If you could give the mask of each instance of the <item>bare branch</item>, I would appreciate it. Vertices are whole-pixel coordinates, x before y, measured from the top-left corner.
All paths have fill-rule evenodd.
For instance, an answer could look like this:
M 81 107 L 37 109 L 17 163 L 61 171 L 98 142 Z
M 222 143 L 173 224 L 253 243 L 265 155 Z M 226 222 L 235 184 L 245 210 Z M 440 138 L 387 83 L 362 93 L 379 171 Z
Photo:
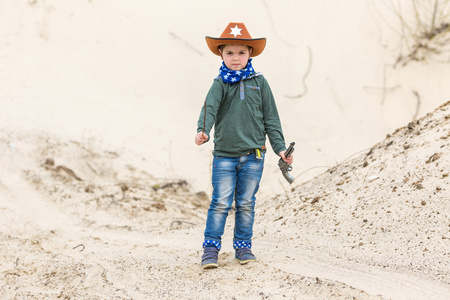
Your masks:
M 299 94 L 295 96 L 285 95 L 285 97 L 292 99 L 299 98 L 303 96 L 307 93 L 308 89 L 306 83 L 306 79 L 308 76 L 311 70 L 312 64 L 312 52 L 310 47 L 308 45 L 308 50 L 309 58 L 308 67 L 302 79 L 302 84 L 304 89 L 303 93 Z

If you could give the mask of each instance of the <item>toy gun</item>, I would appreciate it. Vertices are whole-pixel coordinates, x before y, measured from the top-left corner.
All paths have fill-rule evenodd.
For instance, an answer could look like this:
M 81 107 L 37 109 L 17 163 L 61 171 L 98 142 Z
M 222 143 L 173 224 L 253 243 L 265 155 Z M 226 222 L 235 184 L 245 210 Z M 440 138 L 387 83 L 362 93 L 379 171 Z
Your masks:
M 293 167 L 287 163 L 281 158 L 280 158 L 278 162 L 278 165 L 282 173 L 285 178 L 291 185 L 294 180 L 296 179 L 288 173 L 291 171 L 292 171 Z M 295 148 L 294 149 L 295 142 L 292 142 L 288 148 L 285 153 L 285 157 L 287 158 L 290 157 L 293 152 L 294 152 Z

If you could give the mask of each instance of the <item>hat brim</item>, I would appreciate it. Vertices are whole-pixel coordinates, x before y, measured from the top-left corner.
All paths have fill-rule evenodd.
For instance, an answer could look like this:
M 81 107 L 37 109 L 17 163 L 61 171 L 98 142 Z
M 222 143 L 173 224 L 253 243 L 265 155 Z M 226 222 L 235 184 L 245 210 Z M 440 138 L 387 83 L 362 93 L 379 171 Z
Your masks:
M 232 38 L 234 39 L 220 38 L 215 38 L 207 36 L 205 38 L 208 46 L 211 51 L 220 57 L 220 53 L 218 49 L 219 45 L 240 45 L 249 46 L 253 48 L 252 52 L 251 57 L 259 56 L 263 51 L 265 47 L 266 43 L 266 38 L 248 39 L 240 39 Z

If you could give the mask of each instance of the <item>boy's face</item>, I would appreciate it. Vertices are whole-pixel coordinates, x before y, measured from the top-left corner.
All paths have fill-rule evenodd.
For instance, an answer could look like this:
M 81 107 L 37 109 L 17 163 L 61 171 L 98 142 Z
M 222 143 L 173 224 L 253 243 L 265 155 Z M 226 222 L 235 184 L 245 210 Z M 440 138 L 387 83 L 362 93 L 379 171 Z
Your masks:
M 226 45 L 222 50 L 218 49 L 226 66 L 231 70 L 238 71 L 242 69 L 246 66 L 251 55 L 252 49 L 246 46 L 240 45 Z

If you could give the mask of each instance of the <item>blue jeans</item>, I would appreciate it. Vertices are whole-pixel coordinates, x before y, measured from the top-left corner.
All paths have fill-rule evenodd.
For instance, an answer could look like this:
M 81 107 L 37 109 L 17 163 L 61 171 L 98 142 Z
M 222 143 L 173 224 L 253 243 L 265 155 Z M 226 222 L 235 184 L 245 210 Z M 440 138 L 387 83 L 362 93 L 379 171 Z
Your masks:
M 225 225 L 228 214 L 234 199 L 236 207 L 233 246 L 235 249 L 242 248 L 251 248 L 251 239 L 253 235 L 253 227 L 255 211 L 255 195 L 258 191 L 264 165 L 264 154 L 262 159 L 256 159 L 255 154 L 251 154 L 239 157 L 229 157 L 215 156 L 213 160 L 212 179 L 213 191 L 212 198 L 208 212 L 205 233 L 204 231 L 205 241 L 202 247 L 214 246 L 220 250 L 221 246 L 221 238 L 224 232 Z

